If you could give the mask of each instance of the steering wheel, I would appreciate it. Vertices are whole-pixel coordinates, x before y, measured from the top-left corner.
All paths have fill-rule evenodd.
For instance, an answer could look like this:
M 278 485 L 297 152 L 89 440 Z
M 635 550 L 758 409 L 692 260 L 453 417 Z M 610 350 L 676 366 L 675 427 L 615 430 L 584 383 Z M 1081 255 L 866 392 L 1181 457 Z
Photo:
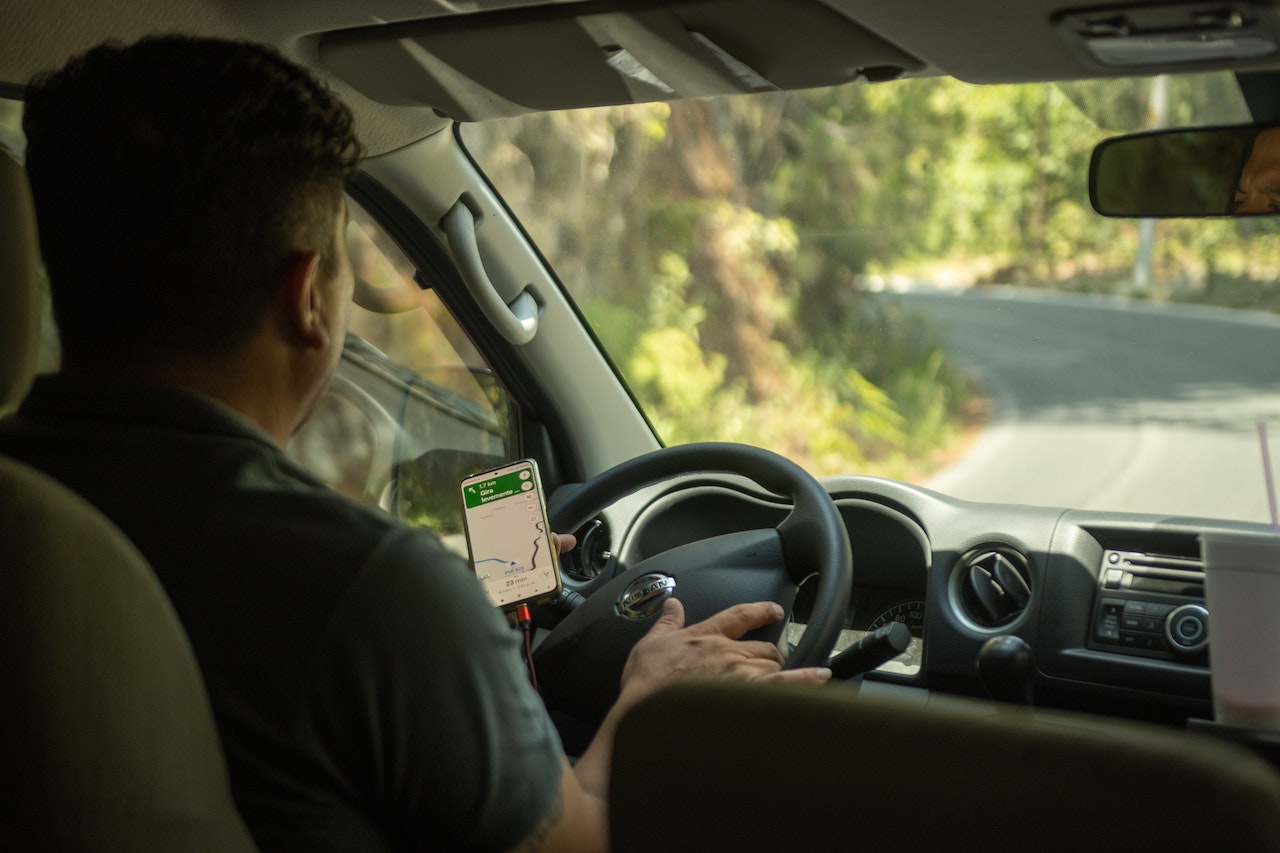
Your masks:
M 809 622 L 785 667 L 824 665 L 847 616 L 852 582 L 851 546 L 843 520 L 825 489 L 798 465 L 768 450 L 731 443 L 696 443 L 661 449 L 626 461 L 586 483 L 548 515 L 554 531 L 575 531 L 610 503 L 642 487 L 676 476 L 701 471 L 742 475 L 791 502 L 794 508 L 775 528 L 730 533 L 679 546 L 639 562 L 598 589 L 552 630 L 533 654 L 545 698 L 552 709 L 588 723 L 598 723 L 618 697 L 623 666 L 632 647 L 656 621 L 666 598 L 676 596 L 686 608 L 686 625 L 698 622 L 734 604 L 770 599 L 784 606 L 788 619 L 749 634 L 747 638 L 779 642 L 791 614 L 799 584 L 816 575 L 816 596 Z

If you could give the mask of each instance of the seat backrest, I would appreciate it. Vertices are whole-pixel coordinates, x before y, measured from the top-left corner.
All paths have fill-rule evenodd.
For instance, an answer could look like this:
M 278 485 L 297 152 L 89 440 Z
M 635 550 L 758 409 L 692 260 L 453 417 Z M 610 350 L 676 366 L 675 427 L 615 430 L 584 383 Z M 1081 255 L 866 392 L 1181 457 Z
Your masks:
M 255 847 L 232 802 L 224 758 L 205 689 L 184 630 L 152 570 L 124 535 L 92 506 L 52 479 L 11 459 L 0 457 L 0 850 L 128 851 L 249 851 Z M 38 349 L 40 295 L 33 209 L 24 170 L 8 153 L 0 149 L 0 414 L 16 405 L 29 387 Z
M 1273 767 L 1240 748 L 1201 736 L 1077 715 L 1010 710 L 997 712 L 988 704 L 949 699 L 941 708 L 860 696 L 846 684 L 800 690 L 731 684 L 674 686 L 639 703 L 621 722 L 615 743 L 610 796 L 612 853 L 647 851 L 979 850 L 990 853 L 1036 850 L 1086 851 L 1280 850 L 1280 782 Z
M 114 526 L 86 502 L 45 475 L 0 456 L 0 756 L 0 849 L 175 851 L 240 851 L 254 848 L 232 802 L 223 755 L 205 690 L 187 639 L 169 600 L 143 558 Z
M 0 145 L 0 416 L 15 408 L 28 388 L 36 365 L 39 344 L 41 296 L 39 286 L 40 265 L 34 211 L 24 169 L 8 150 Z

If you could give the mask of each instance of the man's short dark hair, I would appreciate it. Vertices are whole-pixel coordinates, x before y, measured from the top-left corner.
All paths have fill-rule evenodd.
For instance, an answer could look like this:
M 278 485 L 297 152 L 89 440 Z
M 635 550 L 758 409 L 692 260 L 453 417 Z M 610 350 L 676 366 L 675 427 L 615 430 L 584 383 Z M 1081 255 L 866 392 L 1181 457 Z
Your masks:
M 81 358 L 132 357 L 138 354 L 225 352 L 241 344 L 262 324 L 280 274 L 300 251 L 319 251 L 326 271 L 332 270 L 335 227 L 345 181 L 362 156 L 350 111 L 319 80 L 269 47 L 243 42 L 181 36 L 149 37 L 130 46 L 102 45 L 70 61 L 63 69 L 32 81 L 26 96 L 27 165 L 36 207 L 41 245 L 65 353 Z

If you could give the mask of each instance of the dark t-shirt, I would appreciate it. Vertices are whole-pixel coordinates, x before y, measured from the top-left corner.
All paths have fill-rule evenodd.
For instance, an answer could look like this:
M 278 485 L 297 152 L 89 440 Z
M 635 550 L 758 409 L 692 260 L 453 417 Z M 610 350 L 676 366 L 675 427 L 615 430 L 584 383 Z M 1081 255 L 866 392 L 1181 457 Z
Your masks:
M 39 379 L 17 415 L 0 422 L 0 451 L 39 468 L 83 495 L 122 528 L 150 561 L 185 625 L 205 678 L 228 760 L 236 803 L 263 850 L 506 849 L 523 839 L 546 813 L 559 790 L 562 754 L 556 734 L 519 661 L 517 638 L 486 598 L 464 563 L 433 536 L 338 495 L 294 464 L 264 431 L 228 408 L 192 393 L 58 376 Z

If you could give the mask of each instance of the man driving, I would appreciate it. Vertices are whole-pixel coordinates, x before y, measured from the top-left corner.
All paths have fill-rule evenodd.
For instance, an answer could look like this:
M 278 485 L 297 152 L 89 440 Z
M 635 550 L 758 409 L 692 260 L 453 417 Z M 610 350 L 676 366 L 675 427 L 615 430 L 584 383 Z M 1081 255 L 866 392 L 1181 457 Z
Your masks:
M 212 700 L 238 808 L 264 850 L 526 849 L 599 851 L 607 846 L 605 797 L 612 733 L 621 714 L 641 697 L 674 678 L 708 676 L 820 683 L 830 675 L 822 669 L 783 670 L 777 648 L 737 638 L 781 618 L 782 609 L 769 601 L 735 607 L 687 628 L 674 600 L 628 659 L 619 699 L 587 751 L 571 766 L 520 661 L 517 639 L 463 563 L 430 534 L 340 496 L 291 461 L 281 448 L 325 391 L 341 354 L 354 284 L 345 249 L 344 181 L 358 168 L 361 152 L 349 110 L 311 75 L 268 48 L 247 43 L 173 36 L 97 47 L 28 87 L 25 120 L 28 168 L 63 353 L 60 373 L 39 378 L 17 414 L 0 423 L 0 451 L 45 471 L 87 498 L 123 529 L 153 565 L 190 637 Z
M 1268 128 L 1259 132 L 1253 141 L 1248 158 L 1241 171 L 1234 197 L 1232 212 L 1237 215 L 1254 214 L 1272 214 L 1280 212 L 1280 128 Z

